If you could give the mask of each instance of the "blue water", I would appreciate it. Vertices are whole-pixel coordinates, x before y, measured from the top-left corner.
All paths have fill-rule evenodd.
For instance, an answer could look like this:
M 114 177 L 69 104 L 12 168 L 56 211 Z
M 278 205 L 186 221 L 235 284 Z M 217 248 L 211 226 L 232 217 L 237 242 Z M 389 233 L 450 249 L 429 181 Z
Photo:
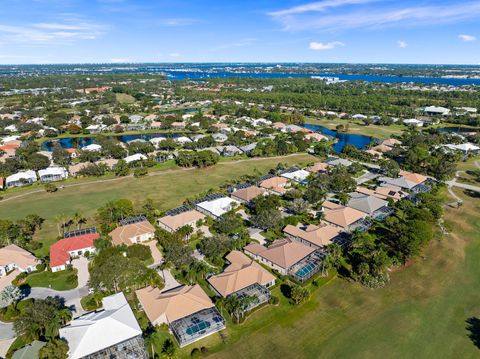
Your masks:
M 310 130 L 322 133 L 322 134 L 338 139 L 338 141 L 333 145 L 333 149 L 337 152 L 341 152 L 345 145 L 350 144 L 354 146 L 358 149 L 363 149 L 374 140 L 373 138 L 368 136 L 356 134 L 341 133 L 337 131 L 328 129 L 328 128 L 322 126 L 307 124 L 305 124 L 304 127 Z

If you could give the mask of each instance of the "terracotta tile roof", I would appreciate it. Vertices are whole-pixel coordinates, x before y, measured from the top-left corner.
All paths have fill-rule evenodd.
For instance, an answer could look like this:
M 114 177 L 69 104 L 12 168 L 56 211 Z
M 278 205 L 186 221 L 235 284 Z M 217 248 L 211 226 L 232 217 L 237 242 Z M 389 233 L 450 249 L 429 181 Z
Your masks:
M 124 244 L 128 245 L 132 245 L 131 238 L 133 237 L 140 236 L 146 234 L 155 232 L 155 228 L 147 221 L 143 221 L 141 222 L 135 223 L 117 227 L 116 229 L 109 233 L 109 235 L 112 239 L 113 244 L 118 245 Z
M 50 268 L 63 265 L 70 260 L 69 252 L 94 247 L 94 241 L 101 236 L 97 233 L 91 233 L 69 238 L 65 238 L 54 243 L 50 248 Z
M 325 163 L 319 162 L 318 162 L 307 168 L 307 171 L 312 172 L 314 173 L 327 171 L 327 170 L 329 167 L 329 165 Z
M 319 247 L 326 246 L 333 242 L 331 241 L 340 234 L 342 230 L 340 228 L 327 224 L 323 224 L 318 226 L 312 225 L 308 226 L 305 230 L 292 225 L 288 225 L 283 229 L 284 233 L 292 236 L 300 238 L 313 244 Z
M 162 217 L 157 220 L 158 222 L 163 224 L 168 227 L 173 231 L 175 231 L 184 226 L 193 222 L 197 222 L 197 221 L 205 218 L 206 216 L 198 211 L 194 210 L 188 210 L 190 211 L 183 212 L 176 215 L 170 215 Z
M 399 176 L 403 177 L 408 181 L 418 184 L 425 182 L 427 179 L 427 177 L 423 175 L 406 171 L 401 170 L 399 173 Z
M 191 286 L 183 286 L 161 293 L 158 288 L 148 287 L 136 291 L 137 297 L 150 321 L 155 324 L 166 323 L 170 323 L 174 321 L 188 316 L 208 308 L 214 307 L 214 305 L 208 296 L 198 284 Z
M 253 260 L 249 258 L 244 254 L 238 251 L 232 251 L 226 258 L 231 264 L 225 269 L 223 273 L 210 277 L 208 281 L 215 289 L 219 294 L 225 297 L 249 286 L 256 283 L 261 285 L 265 285 L 275 280 L 275 277 L 268 271 Z
M 328 222 L 343 228 L 347 228 L 347 227 L 361 219 L 366 217 L 366 214 L 362 212 L 352 208 L 339 205 L 334 206 L 329 208 L 325 206 L 324 202 L 324 219 Z
M 0 249 L 0 266 L 4 266 L 14 262 L 19 268 L 25 269 L 30 266 L 36 265 L 40 262 L 34 255 L 20 247 L 16 245 L 12 244 L 7 246 Z
M 246 202 L 248 202 L 259 196 L 263 195 L 265 193 L 265 189 L 254 186 L 250 186 L 250 187 L 238 190 L 234 192 L 233 192 L 231 196 L 237 198 Z

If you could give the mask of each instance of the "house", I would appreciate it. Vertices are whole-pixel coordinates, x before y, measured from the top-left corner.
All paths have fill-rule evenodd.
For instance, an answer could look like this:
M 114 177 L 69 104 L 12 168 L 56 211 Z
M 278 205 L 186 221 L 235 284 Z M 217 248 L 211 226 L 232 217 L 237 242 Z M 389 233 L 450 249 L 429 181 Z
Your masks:
M 75 177 L 81 170 L 91 165 L 91 163 L 89 162 L 82 162 L 69 166 L 69 171 L 70 175 Z
M 309 225 L 303 228 L 291 225 L 287 225 L 283 230 L 284 234 L 289 238 L 297 241 L 303 244 L 316 249 L 322 248 L 334 242 L 335 238 L 339 237 L 342 231 L 342 229 L 338 227 L 328 224 L 323 223 L 319 225 Z
M 275 176 L 276 177 L 269 178 L 264 180 L 260 182 L 259 187 L 266 189 L 269 193 L 278 195 L 282 195 L 287 192 L 286 188 L 288 184 L 288 182 L 287 178 Z
M 100 165 L 101 164 L 106 166 L 109 170 L 113 170 L 116 166 L 119 160 L 117 159 L 109 158 L 105 158 L 107 159 L 103 159 L 96 161 L 95 162 L 96 165 Z
M 45 183 L 48 182 L 60 181 L 65 179 L 68 178 L 68 172 L 66 168 L 62 167 L 48 167 L 48 168 L 41 170 L 37 171 L 41 182 Z
M 85 314 L 71 321 L 70 324 L 60 329 L 59 334 L 60 338 L 67 341 L 69 347 L 68 358 L 73 359 L 88 358 L 86 359 L 103 358 L 121 358 L 148 359 L 148 355 L 145 348 L 141 329 L 130 306 L 122 292 L 103 298 L 102 302 L 103 306 L 103 310 L 91 312 Z
M 244 146 L 239 147 L 240 150 L 244 153 L 248 155 L 248 154 L 252 153 L 252 151 L 256 149 L 257 143 L 255 142 Z
M 102 150 L 102 145 L 94 144 L 93 143 L 86 146 L 82 147 L 82 150 L 85 151 L 98 152 Z
M 186 122 L 172 122 L 170 125 L 172 129 L 176 129 L 178 130 L 185 129 L 186 125 Z
M 396 145 L 401 145 L 402 143 L 402 142 L 398 140 L 393 138 L 389 138 L 382 141 L 381 144 L 385 146 L 394 147 Z
M 11 175 L 6 178 L 6 186 L 7 188 L 23 186 L 23 185 L 30 184 L 37 181 L 37 177 L 35 171 L 31 170 L 26 170 L 28 171 L 19 172 L 15 174 Z
M 447 108 L 442 107 L 438 106 L 428 106 L 424 108 L 423 113 L 426 115 L 431 115 L 435 116 L 436 115 L 443 116 L 447 116 L 450 114 L 450 110 Z
M 423 175 L 406 171 L 399 171 L 399 177 L 396 178 L 384 177 L 379 178 L 379 180 L 382 184 L 382 186 L 392 186 L 401 188 L 411 190 L 418 185 L 422 184 L 427 181 L 428 177 Z
M 421 127 L 425 124 L 424 123 L 423 121 L 412 118 L 413 119 L 407 119 L 403 120 L 403 124 L 407 126 L 420 127 Z
M 216 133 L 212 135 L 212 136 L 215 141 L 220 143 L 224 142 L 228 140 L 228 136 L 226 134 L 220 133 Z
M 164 137 L 156 137 L 149 140 L 150 144 L 151 143 L 156 147 L 158 147 L 158 144 L 161 142 L 166 140 L 168 138 Z
M 356 115 L 352 115 L 352 119 L 357 120 L 366 120 L 367 118 L 367 116 L 362 114 L 354 114 Z
M 183 145 L 183 144 L 188 143 L 193 141 L 187 137 L 183 136 L 178 137 L 174 138 L 174 140 L 175 142 Z
M 401 188 L 392 186 L 388 186 L 382 187 L 380 186 L 373 190 L 363 187 L 357 187 L 356 192 L 378 197 L 378 198 L 386 200 L 390 198 L 395 202 L 409 195 L 408 193 L 401 190 Z
M 78 89 L 75 91 L 82 93 L 88 94 L 96 92 L 104 92 L 111 89 L 111 86 L 104 86 L 102 87 L 92 88 L 88 88 Z
M 377 214 L 381 214 L 382 210 L 388 207 L 388 201 L 381 199 L 376 196 L 366 194 L 357 192 L 353 192 L 349 194 L 350 198 L 347 204 L 348 207 L 353 208 L 367 214 L 371 217 L 375 218 Z
M 329 165 L 325 163 L 320 162 L 316 162 L 318 163 L 315 163 L 311 166 L 305 169 L 308 171 L 314 173 L 325 173 L 328 171 Z
M 148 159 L 147 158 L 144 154 L 138 153 L 136 154 L 135 154 L 128 156 L 124 158 L 124 161 L 128 164 L 139 161 L 144 160 Z
M 330 166 L 334 166 L 334 167 L 342 165 L 341 166 L 349 167 L 352 163 L 352 162 L 346 159 L 341 158 L 337 157 L 329 157 L 328 159 L 327 157 L 326 163 Z
M 16 269 L 20 272 L 31 272 L 36 270 L 36 266 L 41 263 L 36 257 L 29 252 L 16 245 L 12 244 L 7 246 L 0 249 L 0 277 L 7 275 L 11 271 Z
M 140 243 L 148 241 L 154 239 L 155 235 L 155 228 L 145 219 L 138 222 L 122 225 L 119 226 L 109 233 L 109 235 L 112 239 L 112 243 L 115 245 L 122 245 L 124 244 L 128 246 L 136 243 Z
M 101 236 L 93 230 L 91 233 L 87 233 L 75 235 L 60 240 L 52 244 L 50 248 L 50 269 L 54 272 L 65 270 L 67 265 L 71 264 L 71 259 L 89 253 L 97 251 L 93 243 Z
M 287 275 L 296 264 L 308 257 L 316 250 L 299 242 L 288 239 L 282 239 L 280 240 L 275 240 L 270 246 L 266 247 L 256 243 L 249 244 L 244 248 L 244 252 L 263 264 L 277 271 L 283 275 Z
M 86 129 L 87 131 L 88 129 L 89 133 L 94 134 L 100 133 L 104 130 L 105 130 L 107 126 L 99 124 L 93 124 L 86 127 Z
M 371 148 L 371 150 L 382 153 L 386 153 L 392 150 L 393 150 L 393 148 L 382 143 L 380 144 L 375 146 Z
M 219 153 L 223 156 L 227 157 L 231 157 L 242 154 L 242 151 L 237 147 L 233 145 L 228 145 L 226 146 L 217 146 L 216 148 Z
M 273 123 L 272 127 L 274 128 L 272 129 L 278 130 L 282 130 L 286 125 L 284 123 L 280 122 L 276 122 L 274 123 Z
M 197 284 L 192 286 L 181 286 L 162 292 L 157 288 L 147 287 L 136 291 L 136 295 L 141 306 L 151 323 L 155 326 L 163 324 L 167 324 L 180 346 L 181 347 L 185 346 L 219 331 L 225 329 L 225 321 L 218 311 L 209 297 L 200 286 Z M 200 322 L 203 326 L 197 330 L 191 330 L 196 327 Z
M 246 188 L 245 188 L 234 191 L 231 195 L 232 198 L 242 203 L 248 203 L 254 199 L 260 196 L 263 196 L 267 194 L 267 192 L 264 188 L 260 188 L 256 186 L 251 186 Z
M 346 231 L 350 231 L 355 229 L 357 224 L 362 220 L 367 217 L 367 214 L 350 207 L 347 207 L 327 201 L 323 202 L 324 221 L 329 223 L 334 226 L 341 228 Z
M 189 210 L 173 215 L 168 215 L 157 219 L 157 225 L 171 233 L 175 232 L 179 229 L 183 227 L 188 225 L 192 227 L 195 231 L 197 228 L 197 222 L 203 220 L 206 216 L 198 211 L 194 210 Z
M 66 148 L 65 151 L 69 153 L 70 157 L 73 159 L 77 158 L 80 154 L 80 151 L 78 149 L 74 148 Z
M 215 219 L 219 218 L 219 217 L 233 209 L 239 205 L 239 203 L 237 200 L 227 197 L 221 197 L 216 199 L 207 201 L 199 202 L 201 203 L 196 204 L 196 209 L 201 212 Z
M 305 138 L 313 142 L 328 141 L 328 137 L 319 133 L 317 133 L 313 132 L 315 133 L 310 133 L 305 135 Z
M 295 171 L 282 173 L 281 176 L 282 177 L 286 178 L 292 181 L 304 184 L 308 183 L 307 182 L 307 178 L 308 178 L 310 174 L 311 173 L 305 170 L 301 169 Z
M 212 276 L 207 279 L 212 289 L 220 296 L 224 298 L 234 296 L 241 298 L 248 296 L 254 297 L 254 301 L 243 311 L 247 311 L 270 300 L 270 293 L 268 288 L 274 285 L 276 278 L 259 264 L 241 252 L 234 250 L 227 255 L 226 259 L 230 264 L 224 269 L 222 273 Z
M 5 179 L 4 177 L 0 177 L 0 190 L 3 190 L 5 186 Z
M 130 115 L 129 117 L 130 123 L 135 124 L 137 124 L 143 120 L 143 116 L 139 115 Z
M 48 343 L 36 340 L 35 340 L 31 343 L 26 345 L 20 349 L 16 350 L 13 354 L 11 358 L 14 359 L 34 359 L 39 358 L 39 356 L 40 350 Z

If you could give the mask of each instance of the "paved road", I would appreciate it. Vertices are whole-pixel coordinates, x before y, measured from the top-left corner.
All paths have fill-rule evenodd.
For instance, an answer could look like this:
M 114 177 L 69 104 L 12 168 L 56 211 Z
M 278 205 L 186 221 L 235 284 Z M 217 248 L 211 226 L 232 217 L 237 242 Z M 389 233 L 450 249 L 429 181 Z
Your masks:
M 469 190 L 473 191 L 480 192 L 480 187 L 478 186 L 471 185 L 457 182 L 455 181 L 448 181 L 446 182 L 448 186 L 453 186 Z
M 11 339 L 15 337 L 15 333 L 13 329 L 13 323 L 10 323 L 0 322 L 0 341 L 8 339 Z

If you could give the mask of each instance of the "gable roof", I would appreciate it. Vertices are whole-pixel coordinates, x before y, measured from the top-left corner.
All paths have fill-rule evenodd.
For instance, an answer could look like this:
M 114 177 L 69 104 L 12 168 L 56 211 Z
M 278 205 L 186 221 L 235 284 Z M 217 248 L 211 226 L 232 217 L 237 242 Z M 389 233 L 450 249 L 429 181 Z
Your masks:
M 295 241 L 291 241 L 287 239 L 281 239 L 273 242 L 268 248 L 255 243 L 246 246 L 244 250 L 256 255 L 258 255 L 279 266 L 282 268 L 287 269 L 291 267 L 315 251 L 315 249 Z
M 244 254 L 238 251 L 233 251 L 228 254 L 226 258 L 231 264 L 225 268 L 224 272 L 209 278 L 208 281 L 215 289 L 219 294 L 225 297 L 249 286 L 256 283 L 261 285 L 265 285 L 275 280 L 275 277 L 270 272 L 266 270 L 253 260 L 249 258 Z
M 81 250 L 94 247 L 94 241 L 100 237 L 99 233 L 89 233 L 73 237 L 65 238 L 60 240 L 51 245 L 50 250 L 50 268 L 54 267 L 64 265 L 70 260 L 70 256 L 69 252 L 72 251 Z
M 195 222 L 204 218 L 205 218 L 205 215 L 196 210 L 188 210 L 190 211 L 183 212 L 176 215 L 169 215 L 162 217 L 157 220 L 158 222 L 163 224 L 171 229 L 175 231 L 184 226 L 190 223 Z
M 199 311 L 213 307 L 214 305 L 208 296 L 198 284 L 191 286 L 181 286 L 162 293 L 158 288 L 154 288 L 150 286 L 136 291 L 136 295 L 144 310 L 147 316 L 152 323 L 159 322 L 163 322 L 170 323 L 176 320 L 186 317 Z
M 75 319 L 67 326 L 59 330 L 60 337 L 68 341 L 69 348 L 69 359 L 76 359 L 81 358 L 143 334 L 132 311 L 123 293 L 121 292 L 104 298 L 103 303 L 104 310 L 85 314 Z
M 324 224 L 319 226 L 311 225 L 304 230 L 295 226 L 291 225 L 287 225 L 283 230 L 286 234 L 296 237 L 300 238 L 313 244 L 319 247 L 328 246 L 336 236 L 337 237 L 341 232 L 341 230 L 337 227 L 328 224 Z
M 16 245 L 12 244 L 7 246 L 0 249 L 0 266 L 7 265 L 11 263 L 15 263 L 19 267 L 24 269 L 30 266 L 36 265 L 40 262 L 34 255 L 27 251 Z
M 109 233 L 109 235 L 112 239 L 112 241 L 115 245 L 119 245 L 123 244 L 132 245 L 131 238 L 145 234 L 150 233 L 155 233 L 155 228 L 147 221 L 142 221 L 140 222 L 134 223 L 121 226 L 118 227 Z

